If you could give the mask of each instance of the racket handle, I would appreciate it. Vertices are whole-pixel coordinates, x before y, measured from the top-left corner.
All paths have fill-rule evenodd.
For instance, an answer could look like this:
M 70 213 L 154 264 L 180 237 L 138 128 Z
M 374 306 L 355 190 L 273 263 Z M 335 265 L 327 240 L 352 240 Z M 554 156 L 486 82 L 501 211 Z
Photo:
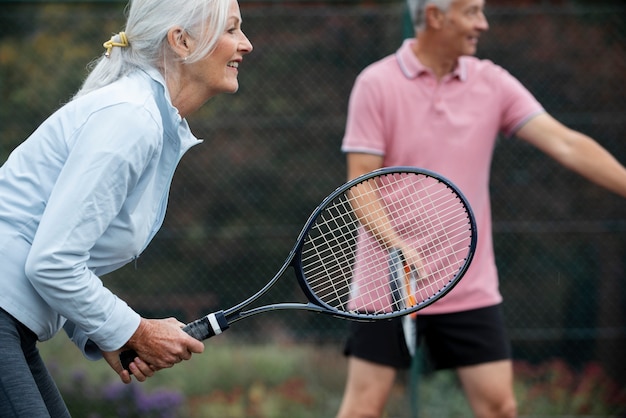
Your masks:
M 138 355 L 136 351 L 132 349 L 128 350 L 126 350 L 120 353 L 119 357 L 122 365 L 124 369 L 129 371 L 130 375 L 132 373 L 129 368 L 130 363 L 134 361 L 134 360 Z
M 228 320 L 227 322 L 223 311 L 219 311 L 211 314 L 187 324 L 183 329 L 187 333 L 198 340 L 202 341 L 204 340 L 220 334 L 229 328 Z
M 229 328 L 229 325 L 222 310 L 211 314 L 187 324 L 183 329 L 187 334 L 200 341 L 207 339 L 220 334 Z M 128 370 L 130 373 L 129 365 L 138 355 L 136 351 L 132 349 L 120 352 L 120 361 L 124 369 Z

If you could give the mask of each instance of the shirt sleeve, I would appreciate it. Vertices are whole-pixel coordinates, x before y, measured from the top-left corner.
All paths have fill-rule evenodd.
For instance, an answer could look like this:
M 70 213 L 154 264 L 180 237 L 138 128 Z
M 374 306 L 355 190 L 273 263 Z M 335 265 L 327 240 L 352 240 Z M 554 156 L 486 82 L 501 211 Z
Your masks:
M 141 317 L 105 287 L 102 282 L 87 266 L 91 249 L 119 212 L 126 198 L 157 151 L 162 138 L 158 124 L 145 109 L 138 105 L 120 104 L 102 109 L 91 115 L 84 124 L 74 132 L 69 132 L 65 141 L 68 148 L 66 160 L 50 195 L 26 263 L 26 274 L 37 292 L 53 309 L 73 323 L 82 334 L 75 333 L 75 341 L 83 342 L 83 336 L 97 344 L 100 349 L 107 351 L 117 350 L 127 342 L 139 325 Z
M 356 152 L 380 155 L 385 155 L 385 149 L 383 116 L 381 112 L 382 101 L 381 93 L 374 78 L 370 77 L 367 70 L 357 77 L 350 96 L 347 115 L 346 127 L 342 145 L 342 152 Z
M 508 72 L 499 66 L 495 66 L 497 77 L 501 87 L 500 91 L 502 103 L 502 132 L 508 137 L 513 136 L 524 124 L 537 115 L 545 112 L 542 106 L 523 84 Z

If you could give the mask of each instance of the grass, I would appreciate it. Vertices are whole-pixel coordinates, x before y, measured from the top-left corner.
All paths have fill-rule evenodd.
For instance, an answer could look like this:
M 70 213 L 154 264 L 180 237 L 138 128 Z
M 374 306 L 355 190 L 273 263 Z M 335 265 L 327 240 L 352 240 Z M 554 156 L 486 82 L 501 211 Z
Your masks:
M 50 341 L 39 345 L 42 355 L 59 386 L 74 418 L 158 418 L 293 418 L 333 418 L 339 407 L 345 381 L 346 363 L 339 344 L 286 343 L 252 344 L 225 335 L 206 343 L 205 352 L 170 369 L 160 371 L 146 382 L 123 385 L 104 361 L 94 362 L 87 361 L 64 335 L 60 334 Z M 626 389 L 617 387 L 597 364 L 591 363 L 581 370 L 574 370 L 562 361 L 552 360 L 538 365 L 516 362 L 515 389 L 522 417 L 617 417 L 626 414 Z M 472 416 L 454 372 L 439 372 L 421 378 L 418 391 L 419 415 L 414 415 L 408 389 L 409 374 L 401 374 L 392 391 L 385 418 L 451 418 Z
M 206 344 L 205 352 L 173 368 L 161 371 L 144 383 L 135 382 L 123 387 L 116 376 L 104 361 L 92 362 L 87 359 L 61 334 L 38 347 L 61 390 L 73 416 L 94 418 L 120 416 L 119 412 L 109 410 L 112 403 L 118 402 L 127 404 L 146 402 L 145 398 L 154 393 L 160 393 L 161 397 L 179 395 L 183 398 L 176 410 L 179 417 L 218 417 L 222 418 L 255 417 L 279 418 L 286 417 L 333 417 L 338 408 L 343 390 L 346 365 L 338 345 L 301 345 L 297 344 L 251 345 L 222 336 Z M 145 408 L 140 412 L 128 412 L 128 417 L 147 416 Z M 159 403 L 156 396 L 151 402 Z M 82 400 L 90 399 L 86 406 Z M 118 397 L 112 400 L 112 393 Z

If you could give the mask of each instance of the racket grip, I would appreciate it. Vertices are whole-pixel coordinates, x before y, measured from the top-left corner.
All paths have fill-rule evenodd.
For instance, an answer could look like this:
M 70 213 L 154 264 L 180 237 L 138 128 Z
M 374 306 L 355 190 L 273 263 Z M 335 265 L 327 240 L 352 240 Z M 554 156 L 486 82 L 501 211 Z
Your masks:
M 223 311 L 218 311 L 190 323 L 182 329 L 191 336 L 201 341 L 220 334 L 229 328 L 228 322 L 226 319 Z
M 223 312 L 224 311 L 218 311 L 187 324 L 183 329 L 187 334 L 200 341 L 207 339 L 220 334 L 229 328 L 229 325 Z M 130 372 L 129 365 L 138 355 L 136 351 L 132 349 L 121 352 L 119 357 L 123 368 Z
M 128 350 L 126 350 L 120 353 L 119 357 L 122 365 L 124 369 L 129 371 L 130 375 L 132 373 L 129 368 L 130 363 L 134 361 L 134 360 L 138 355 L 136 351 L 132 349 Z

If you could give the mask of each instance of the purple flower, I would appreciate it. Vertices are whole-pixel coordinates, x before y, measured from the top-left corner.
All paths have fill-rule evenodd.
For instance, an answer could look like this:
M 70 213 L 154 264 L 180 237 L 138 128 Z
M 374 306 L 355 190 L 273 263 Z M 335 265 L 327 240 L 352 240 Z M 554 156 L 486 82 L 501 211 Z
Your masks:
M 135 403 L 137 407 L 138 412 L 143 413 L 158 412 L 158 416 L 162 418 L 176 418 L 178 408 L 183 404 L 184 398 L 180 393 L 164 389 L 160 389 L 149 394 L 143 393 L 136 393 Z

